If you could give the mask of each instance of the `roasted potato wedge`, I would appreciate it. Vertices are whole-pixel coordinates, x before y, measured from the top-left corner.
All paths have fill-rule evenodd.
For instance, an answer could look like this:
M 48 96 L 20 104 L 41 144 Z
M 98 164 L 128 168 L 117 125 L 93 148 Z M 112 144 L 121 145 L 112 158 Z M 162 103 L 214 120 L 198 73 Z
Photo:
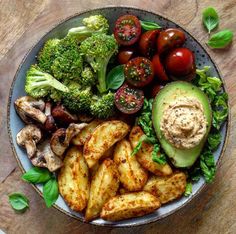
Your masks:
M 186 175 L 182 172 L 178 172 L 168 177 L 162 177 L 154 176 L 149 179 L 147 183 L 144 187 L 143 190 L 144 190 L 151 193 L 157 197 L 160 201 L 163 205 L 164 204 L 178 198 L 182 196 L 182 195 L 185 191 L 186 185 Z
M 141 167 L 139 163 L 136 159 L 136 156 L 131 156 L 132 150 L 132 148 L 129 141 L 128 141 L 124 139 L 119 142 L 116 145 L 114 153 L 114 160 L 118 167 L 118 169 L 120 176 L 120 182 L 122 183 L 123 187 L 127 189 L 129 191 L 140 191 L 146 183 L 148 178 L 148 173 Z
M 114 145 L 111 147 L 106 151 L 104 153 L 100 158 L 99 161 L 102 161 L 107 158 L 111 158 L 112 160 L 113 156 L 115 147 L 115 145 Z
M 154 196 L 151 194 L 147 192 L 142 191 L 142 192 L 129 193 L 121 195 L 116 196 L 110 199 L 103 207 L 101 212 L 100 217 L 106 220 L 115 221 L 141 216 L 152 212 L 159 208 L 161 204 L 159 200 Z
M 58 176 L 58 181 L 59 191 L 62 196 L 71 209 L 77 211 L 82 211 L 86 206 L 88 201 L 89 195 L 89 186 L 90 188 L 89 179 L 89 172 L 88 167 L 84 158 L 82 154 L 82 149 L 74 146 L 67 151 L 64 161 L 64 165 L 61 169 Z
M 99 216 L 103 206 L 110 198 L 115 196 L 117 191 L 119 187 L 119 172 L 118 172 L 116 164 L 110 159 L 105 159 L 101 165 L 99 167 L 93 178 L 91 183 L 90 194 L 88 204 L 86 211 L 85 216 L 86 221 L 89 221 Z
M 85 127 L 81 130 L 81 132 L 72 139 L 72 142 L 74 145 L 81 146 L 85 144 L 86 140 L 90 138 L 92 133 L 98 125 L 102 123 L 104 121 L 96 119 L 91 122 Z
M 149 143 L 143 142 L 140 150 L 137 152 L 136 157 L 138 161 L 141 165 L 144 168 L 156 175 L 163 176 L 171 175 L 173 173 L 171 167 L 167 163 L 163 165 L 157 163 L 152 160 L 152 157 L 153 145 Z M 131 131 L 129 137 L 129 139 L 133 148 L 135 148 L 137 145 L 139 141 L 139 140 L 144 134 L 140 126 L 134 126 Z
M 89 168 L 93 167 L 102 155 L 111 147 L 117 142 L 122 139 L 126 136 L 130 129 L 130 127 L 125 123 L 121 121 L 115 120 L 111 121 L 107 121 L 103 123 L 96 127 L 90 138 L 85 143 L 83 151 L 83 154 L 86 160 L 89 167 Z

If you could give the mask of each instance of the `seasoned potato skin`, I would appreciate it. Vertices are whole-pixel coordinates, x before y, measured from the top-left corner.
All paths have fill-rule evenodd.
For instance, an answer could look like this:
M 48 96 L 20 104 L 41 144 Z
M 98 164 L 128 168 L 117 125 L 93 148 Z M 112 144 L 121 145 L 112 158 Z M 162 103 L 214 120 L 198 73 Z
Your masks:
M 111 121 L 107 121 L 103 123 L 96 127 L 90 138 L 85 143 L 83 151 L 83 154 L 86 160 L 89 167 L 89 168 L 93 167 L 102 155 L 111 147 L 117 142 L 124 138 L 128 133 L 130 129 L 130 127 L 125 123 L 121 121 L 115 120 Z
M 116 164 L 110 159 L 105 159 L 101 165 L 99 167 L 92 179 L 88 204 L 85 215 L 85 221 L 89 221 L 99 216 L 103 206 L 110 198 L 115 196 L 117 191 L 119 187 L 119 172 L 118 172 Z
M 147 183 L 144 187 L 144 191 L 150 192 L 158 198 L 162 204 L 164 204 L 171 201 L 176 199 L 182 196 L 182 195 L 185 191 L 186 185 L 186 175 L 182 172 L 178 172 L 168 177 L 162 177 L 154 176 L 149 179 Z
M 70 208 L 75 211 L 82 211 L 86 206 L 88 201 L 89 195 L 89 186 L 90 188 L 89 179 L 89 172 L 88 167 L 84 158 L 82 154 L 82 149 L 74 146 L 67 151 L 64 161 L 64 165 L 61 169 L 58 176 L 58 181 L 59 191 Z
M 163 176 L 171 175 L 173 172 L 171 168 L 167 163 L 163 165 L 156 163 L 152 160 L 152 157 L 153 145 L 149 143 L 143 142 L 142 145 L 141 149 L 137 152 L 136 157 L 138 161 L 141 165 L 142 167 L 156 175 Z M 130 143 L 131 141 L 132 148 L 135 148 L 139 141 L 139 140 L 144 134 L 140 126 L 134 126 L 131 131 L 129 137 Z
M 124 139 L 119 142 L 116 145 L 114 153 L 114 160 L 118 167 L 119 175 L 120 173 L 120 182 L 122 183 L 123 187 L 129 191 L 140 191 L 146 183 L 148 178 L 148 175 L 146 171 L 142 168 L 137 160 L 136 161 L 136 156 L 131 156 L 132 150 L 130 143 L 126 140 Z
M 154 196 L 151 194 L 147 192 L 142 191 L 142 192 L 129 193 L 121 195 L 116 196 L 110 199 L 103 207 L 101 212 L 100 217 L 106 220 L 115 221 L 141 216 L 148 214 L 154 211 L 159 208 L 161 204 L 159 200 Z
M 85 127 L 81 130 L 81 132 L 72 139 L 72 142 L 74 145 L 81 146 L 85 144 L 86 140 L 90 138 L 92 133 L 98 125 L 102 123 L 104 121 L 96 119 L 91 122 Z

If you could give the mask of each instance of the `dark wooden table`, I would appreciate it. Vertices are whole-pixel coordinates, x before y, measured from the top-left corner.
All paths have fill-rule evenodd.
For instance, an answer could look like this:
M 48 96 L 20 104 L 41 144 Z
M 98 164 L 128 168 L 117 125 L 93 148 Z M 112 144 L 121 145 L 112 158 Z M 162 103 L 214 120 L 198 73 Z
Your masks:
M 31 186 L 20 179 L 21 173 L 10 147 L 7 131 L 7 100 L 11 83 L 18 66 L 28 50 L 43 35 L 59 20 L 86 9 L 110 5 L 126 5 L 140 7 L 163 15 L 182 25 L 204 44 L 208 37 L 201 24 L 201 13 L 204 8 L 210 5 L 214 6 L 218 11 L 221 19 L 219 29 L 229 28 L 236 33 L 236 0 L 219 0 L 215 1 L 205 0 L 164 0 L 160 1 L 148 0 L 121 0 L 117 1 L 111 0 L 70 0 L 0 0 L 0 101 L 1 105 L 0 110 L 0 194 L 0 228 L 7 233 L 19 233 L 42 234 L 53 233 L 118 233 L 182 233 L 236 233 L 236 153 L 236 125 L 235 121 L 236 107 L 236 36 L 231 47 L 225 50 L 215 51 L 206 48 L 219 67 L 225 80 L 230 99 L 231 112 L 230 135 L 226 151 L 224 155 L 214 183 L 210 185 L 203 193 L 190 204 L 178 212 L 158 222 L 148 225 L 127 229 L 116 229 L 95 227 L 66 216 L 54 208 L 47 209 L 40 197 Z M 30 198 L 30 209 L 25 213 L 20 215 L 15 213 L 8 204 L 8 194 L 17 191 L 25 193 Z

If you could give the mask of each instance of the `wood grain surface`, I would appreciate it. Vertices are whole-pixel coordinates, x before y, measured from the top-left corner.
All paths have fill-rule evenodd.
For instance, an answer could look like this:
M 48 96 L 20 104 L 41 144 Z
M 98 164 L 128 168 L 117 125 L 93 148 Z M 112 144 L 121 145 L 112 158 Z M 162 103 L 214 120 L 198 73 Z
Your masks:
M 117 1 L 111 0 L 37 0 L 0 0 L 0 117 L 0 229 L 7 233 L 31 234 L 72 233 L 152 233 L 174 234 L 195 233 L 236 233 L 236 140 L 236 62 L 236 35 L 234 39 L 234 43 L 226 50 L 212 50 L 206 48 L 220 69 L 226 84 L 230 99 L 231 113 L 231 124 L 229 141 L 215 180 L 198 198 L 178 212 L 158 222 L 134 228 L 116 229 L 97 227 L 82 223 L 65 215 L 54 208 L 47 209 L 42 199 L 31 186 L 20 179 L 21 173 L 11 150 L 7 132 L 7 105 L 8 95 L 11 83 L 18 66 L 26 53 L 39 38 L 61 19 L 87 9 L 110 5 L 124 5 L 140 7 L 163 15 L 182 25 L 204 44 L 208 36 L 201 24 L 201 11 L 208 6 L 214 6 L 218 11 L 221 19 L 219 29 L 228 28 L 236 32 L 236 0 L 230 0 L 184 0 L 121 0 Z M 16 214 L 8 204 L 8 194 L 17 191 L 25 193 L 30 198 L 30 208 L 25 214 Z

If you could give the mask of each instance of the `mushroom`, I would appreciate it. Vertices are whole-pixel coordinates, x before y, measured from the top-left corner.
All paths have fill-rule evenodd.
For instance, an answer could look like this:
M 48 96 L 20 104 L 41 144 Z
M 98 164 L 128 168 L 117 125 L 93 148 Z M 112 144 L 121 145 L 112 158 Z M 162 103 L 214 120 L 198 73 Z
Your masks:
M 71 123 L 67 129 L 62 128 L 57 130 L 53 135 L 51 139 L 50 144 L 52 150 L 55 154 L 61 158 L 62 158 L 65 151 L 68 147 L 72 138 L 78 134 L 86 125 L 87 127 L 87 123 L 81 123 L 79 124 Z
M 14 104 L 17 112 L 21 118 L 25 123 L 30 124 L 34 122 L 33 120 L 42 124 L 44 124 L 46 120 L 47 117 L 46 116 L 43 112 L 45 105 L 44 101 L 40 100 L 37 100 L 29 96 L 24 96 L 17 99 Z
M 53 172 L 57 170 L 63 166 L 63 163 L 61 159 L 52 152 L 49 141 L 47 140 L 38 146 L 38 147 L 37 151 L 35 155 L 31 160 L 32 164 L 35 166 L 41 167 L 45 167 L 49 169 L 49 171 Z
M 52 115 L 56 121 L 60 122 L 60 123 L 65 125 L 65 124 L 67 125 L 74 122 L 77 122 L 78 120 L 77 116 L 72 114 L 62 105 L 57 105 L 57 106 L 53 108 L 52 113 Z
M 78 114 L 77 116 L 79 121 L 82 122 L 88 123 L 92 121 L 94 117 L 90 116 L 86 114 Z
M 36 149 L 36 144 L 41 140 L 42 136 L 40 129 L 36 126 L 32 124 L 26 126 L 17 134 L 16 138 L 17 144 L 21 146 L 26 148 L 27 154 L 30 159 L 35 155 L 37 148 Z
M 52 115 L 51 114 L 52 104 L 49 102 L 48 101 L 45 105 L 45 112 L 44 112 L 46 116 L 46 120 L 43 127 L 44 127 L 45 130 L 50 133 L 54 132 L 57 128 L 55 121 Z

